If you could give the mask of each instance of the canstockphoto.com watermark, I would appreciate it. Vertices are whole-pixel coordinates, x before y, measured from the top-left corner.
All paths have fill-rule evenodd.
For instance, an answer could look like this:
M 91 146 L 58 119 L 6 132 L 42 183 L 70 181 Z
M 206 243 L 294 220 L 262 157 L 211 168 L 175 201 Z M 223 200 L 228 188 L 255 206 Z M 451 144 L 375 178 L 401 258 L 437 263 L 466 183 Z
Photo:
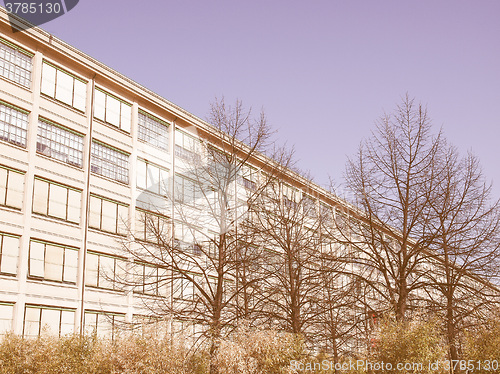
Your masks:
M 335 362 L 328 360 L 324 360 L 320 362 L 310 362 L 290 361 L 291 368 L 297 372 L 328 371 L 336 370 L 341 372 L 356 371 L 363 371 L 380 372 L 396 370 L 403 372 L 421 372 L 425 369 L 427 371 L 436 371 L 441 369 L 450 370 L 451 367 L 455 371 L 459 369 L 462 371 L 481 371 L 479 370 L 495 372 L 499 369 L 499 364 L 498 360 L 486 360 L 482 361 L 470 360 L 450 360 L 426 362 L 427 363 L 417 362 L 391 363 L 379 362 L 374 362 L 366 360 L 347 361 L 341 362 Z
M 79 0 L 16 0 L 12 1 L 8 0 L 4 0 L 3 3 L 9 15 L 9 20 L 11 24 L 13 31 L 25 30 L 33 26 L 38 26 L 66 14 L 78 4 Z M 15 16 L 21 17 L 30 23 L 23 23 L 17 22 Z

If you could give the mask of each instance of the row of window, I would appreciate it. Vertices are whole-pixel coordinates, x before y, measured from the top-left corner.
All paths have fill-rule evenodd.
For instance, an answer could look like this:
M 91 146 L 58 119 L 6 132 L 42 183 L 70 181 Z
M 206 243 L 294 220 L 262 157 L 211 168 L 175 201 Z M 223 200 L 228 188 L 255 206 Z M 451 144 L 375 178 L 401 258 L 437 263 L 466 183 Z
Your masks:
M 28 337 L 36 337 L 42 335 L 52 335 L 61 336 L 71 334 L 75 332 L 75 326 L 76 310 L 72 308 L 64 308 L 52 306 L 46 306 L 27 304 L 24 311 L 23 336 Z M 123 327 L 125 320 L 125 315 L 117 313 L 109 313 L 98 311 L 86 310 L 84 316 L 84 328 L 86 333 L 91 334 L 95 333 L 101 336 L 105 336 L 114 338 L 119 329 Z M 11 331 L 14 308 L 14 303 L 0 303 L 0 335 L 5 333 Z
M 74 247 L 33 239 L 30 240 L 29 253 L 28 275 L 29 279 L 37 279 L 72 284 L 76 284 L 77 280 L 78 259 L 79 249 Z M 125 258 L 88 250 L 85 268 L 85 284 L 91 287 L 119 291 L 124 289 L 128 271 L 128 263 Z M 133 263 L 136 285 L 134 292 L 143 294 L 167 297 L 169 286 L 168 279 L 166 270 L 154 265 L 143 263 Z M 16 275 L 18 264 L 20 237 L 5 233 L 0 233 L 0 274 Z M 180 277 L 176 277 L 173 287 L 174 297 L 186 299 L 186 287 L 191 287 L 190 283 Z M 192 299 L 192 291 L 188 293 Z
M 38 125 L 37 138 L 37 152 L 46 156 L 77 167 L 83 167 L 83 149 L 84 145 L 83 136 L 84 135 L 40 117 Z M 93 139 L 91 150 L 91 171 L 96 174 L 104 176 L 123 183 L 128 183 L 128 175 L 129 171 L 128 162 L 129 154 Z M 28 117 L 27 112 L 0 101 L 0 139 L 25 147 L 27 140 Z
M 82 190 L 44 179 L 40 177 L 35 177 L 32 212 L 38 214 L 79 224 L 81 218 Z M 90 201 L 90 208 L 89 227 L 115 234 L 127 235 L 128 205 L 114 200 L 91 194 Z M 7 206 L 21 210 L 23 201 L 24 179 L 24 172 L 0 165 L 0 205 Z M 139 159 L 138 164 L 137 186 L 141 189 L 163 196 L 167 195 L 168 183 L 168 170 Z M 215 191 L 203 191 L 196 182 L 179 174 L 176 174 L 174 186 L 174 197 L 177 202 L 197 207 L 205 203 L 209 192 L 215 194 Z M 317 208 L 317 201 L 305 195 L 302 200 L 302 208 L 305 214 L 311 218 L 317 218 L 319 212 L 326 219 L 332 218 L 332 208 L 322 203 Z M 291 188 L 284 188 L 283 201 L 288 208 L 294 209 L 299 206 L 295 193 L 290 193 Z M 138 231 L 144 231 L 137 237 L 146 239 L 147 231 L 139 219 Z M 164 229 L 158 226 L 158 230 Z
M 42 335 L 49 335 L 62 336 L 75 333 L 76 313 L 76 309 L 44 305 L 26 304 L 24 309 L 23 328 L 23 336 L 28 337 L 36 337 Z M 91 310 L 85 310 L 83 324 L 85 333 L 90 335 L 95 334 L 99 336 L 113 339 L 122 331 L 126 330 L 130 327 L 126 322 L 124 313 L 119 313 Z M 13 327 L 12 322 L 14 314 L 14 303 L 10 303 L 0 302 L 0 336 L 12 330 Z M 185 332 L 186 328 L 195 331 L 192 322 L 182 321 L 172 321 L 172 327 L 175 332 Z M 133 315 L 134 324 L 140 324 L 144 327 L 159 321 L 139 315 Z M 155 329 L 161 328 L 161 325 L 155 326 Z
M 37 152 L 79 167 L 83 166 L 83 135 L 44 120 L 40 119 L 37 144 Z M 86 89 L 87 82 L 71 73 L 44 60 L 42 64 L 42 76 L 41 93 L 85 113 Z M 98 142 L 93 142 L 91 151 L 92 161 L 91 170 L 95 173 L 128 184 L 128 154 Z M 100 88 L 95 89 L 95 98 L 94 117 L 102 121 L 130 133 L 131 119 L 131 104 Z M 2 39 L 0 43 L 0 61 L 4 70 L 0 70 L 0 75 L 28 87 L 31 81 L 32 54 Z M 0 103 L 0 138 L 25 147 L 28 121 L 26 112 Z M 138 112 L 138 138 L 164 150 L 168 150 L 168 123 L 143 111 Z M 181 159 L 200 161 L 200 141 L 182 130 L 177 130 L 175 140 L 175 155 Z M 256 182 L 249 172 L 241 177 L 241 184 L 249 190 L 256 190 Z M 317 217 L 315 201 L 306 197 L 304 204 L 307 216 Z M 184 192 L 180 196 L 188 201 L 195 201 L 189 187 L 180 186 Z M 285 193 L 285 205 L 292 207 L 297 205 L 296 199 Z M 155 193 L 162 194 L 161 184 L 152 182 Z M 159 176 L 157 180 L 161 181 L 163 177 Z M 148 184 L 147 180 L 139 183 Z M 184 184 L 181 180 L 178 185 Z
M 86 111 L 87 82 L 64 69 L 54 65 L 44 59 L 42 66 L 41 94 L 56 100 L 82 112 Z M 33 54 L 5 40 L 0 38 L 0 76 L 10 80 L 28 88 L 31 86 L 32 58 Z M 130 132 L 132 113 L 132 105 L 110 93 L 97 87 L 95 93 L 94 118 L 116 127 L 126 132 Z M 168 150 L 168 123 L 142 111 L 139 114 L 138 138 L 164 150 Z M 16 144 L 25 146 L 25 133 L 23 141 L 16 140 Z M 3 135 L 0 128 L 0 136 Z
M 76 284 L 77 280 L 78 258 L 78 248 L 32 239 L 30 242 L 29 255 L 28 278 L 34 279 L 58 282 L 70 284 Z M 175 278 L 172 284 L 166 270 L 154 265 L 143 263 L 133 263 L 133 269 L 135 280 L 134 292 L 141 294 L 166 297 L 170 294 L 170 287 L 173 287 L 173 294 L 176 299 L 193 299 L 193 293 L 192 284 L 180 276 Z M 127 269 L 128 263 L 125 258 L 97 252 L 89 251 L 87 255 L 85 270 L 85 286 L 117 291 L 122 291 L 127 281 Z M 0 233 L 0 268 L 2 274 L 16 275 L 17 267 L 19 248 L 19 237 L 10 234 Z

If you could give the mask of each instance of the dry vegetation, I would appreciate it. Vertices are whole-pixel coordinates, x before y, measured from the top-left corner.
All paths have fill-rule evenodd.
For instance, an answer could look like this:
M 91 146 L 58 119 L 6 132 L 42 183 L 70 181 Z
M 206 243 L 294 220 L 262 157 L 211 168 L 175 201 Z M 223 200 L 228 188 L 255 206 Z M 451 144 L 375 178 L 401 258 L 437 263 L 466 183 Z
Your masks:
M 57 374 L 62 373 L 77 374 L 112 374 L 116 373 L 137 374 L 177 373 L 182 374 L 204 374 L 210 371 L 209 352 L 201 347 L 195 350 L 187 348 L 186 342 L 181 336 L 170 338 L 124 336 L 113 341 L 92 336 L 66 336 L 60 338 L 45 336 L 29 340 L 9 333 L 0 340 L 0 374 Z M 244 324 L 229 339 L 221 341 L 215 364 L 220 372 L 244 374 L 279 374 L 304 372 L 315 373 L 334 373 L 336 370 L 325 370 L 325 361 L 334 365 L 332 355 L 307 351 L 302 338 L 293 334 L 251 329 Z M 393 319 L 387 319 L 380 322 L 376 339 L 371 344 L 364 357 L 341 357 L 339 363 L 360 360 L 390 363 L 395 367 L 399 363 L 423 363 L 424 370 L 418 372 L 439 374 L 449 372 L 443 369 L 447 354 L 446 340 L 440 331 L 439 321 L 399 322 Z M 462 353 L 466 360 L 482 361 L 500 359 L 500 337 L 499 318 L 493 318 L 485 325 L 468 332 L 468 339 Z M 379 373 L 413 373 L 413 370 L 378 370 Z M 428 370 L 428 362 L 439 362 L 441 367 L 437 370 Z M 365 370 L 347 370 L 353 374 L 363 374 Z M 300 363 L 302 370 L 294 370 L 293 362 Z M 496 371 L 482 370 L 477 373 L 491 373 Z M 307 370 L 308 365 L 313 368 L 322 368 L 318 370 Z

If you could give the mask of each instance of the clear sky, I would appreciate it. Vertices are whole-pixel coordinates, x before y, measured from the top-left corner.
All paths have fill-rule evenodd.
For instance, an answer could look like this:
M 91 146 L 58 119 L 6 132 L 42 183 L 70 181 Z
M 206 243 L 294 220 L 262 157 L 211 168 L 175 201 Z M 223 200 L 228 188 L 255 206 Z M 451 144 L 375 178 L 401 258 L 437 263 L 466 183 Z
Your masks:
M 500 0 L 363 0 L 296 1 L 292 0 L 150 0 L 146 1 L 116 0 L 81 0 L 68 14 L 41 26 L 47 31 L 196 115 L 205 119 L 211 100 L 222 95 L 229 101 L 239 98 L 258 113 L 263 107 L 270 123 L 277 130 L 280 141 L 295 146 L 300 168 L 309 170 L 317 183 L 327 186 L 330 175 L 336 183 L 342 183 L 347 155 L 354 155 L 361 139 L 369 136 L 376 119 L 386 111 L 390 112 L 407 92 L 427 107 L 436 130 L 443 126 L 446 137 L 464 153 L 470 149 L 480 158 L 486 178 L 494 183 L 494 198 L 500 198 L 500 175 L 498 149 L 500 130 Z

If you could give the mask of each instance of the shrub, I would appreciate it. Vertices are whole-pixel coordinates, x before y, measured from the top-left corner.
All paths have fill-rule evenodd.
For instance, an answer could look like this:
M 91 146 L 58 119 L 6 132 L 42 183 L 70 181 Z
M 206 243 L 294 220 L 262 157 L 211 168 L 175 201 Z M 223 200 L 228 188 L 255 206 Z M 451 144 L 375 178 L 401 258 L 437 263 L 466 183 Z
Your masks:
M 270 330 L 251 330 L 246 325 L 242 325 L 236 332 L 231 340 L 227 340 L 221 341 L 217 362 L 220 372 L 226 373 L 251 374 L 277 374 L 288 373 L 290 370 L 290 362 L 294 360 L 299 360 L 303 357 L 304 347 L 304 343 L 302 338 L 294 334 L 277 332 Z
M 370 360 L 373 363 L 385 363 L 386 373 L 430 373 L 437 374 L 446 372 L 444 368 L 444 361 L 446 357 L 447 350 L 440 333 L 439 326 L 435 321 L 423 321 L 399 322 L 389 319 L 381 321 L 380 331 L 373 350 Z M 438 369 L 430 368 L 429 364 L 438 362 Z M 403 365 L 402 368 L 406 365 L 407 369 L 400 370 L 396 369 L 398 364 Z M 392 370 L 387 370 L 387 364 L 391 364 Z
M 466 340 L 464 352 L 464 360 L 466 361 L 471 360 L 475 367 L 474 374 L 485 374 L 499 371 L 500 367 L 500 314 L 485 322 L 485 324 L 475 329 L 470 329 L 466 334 Z

